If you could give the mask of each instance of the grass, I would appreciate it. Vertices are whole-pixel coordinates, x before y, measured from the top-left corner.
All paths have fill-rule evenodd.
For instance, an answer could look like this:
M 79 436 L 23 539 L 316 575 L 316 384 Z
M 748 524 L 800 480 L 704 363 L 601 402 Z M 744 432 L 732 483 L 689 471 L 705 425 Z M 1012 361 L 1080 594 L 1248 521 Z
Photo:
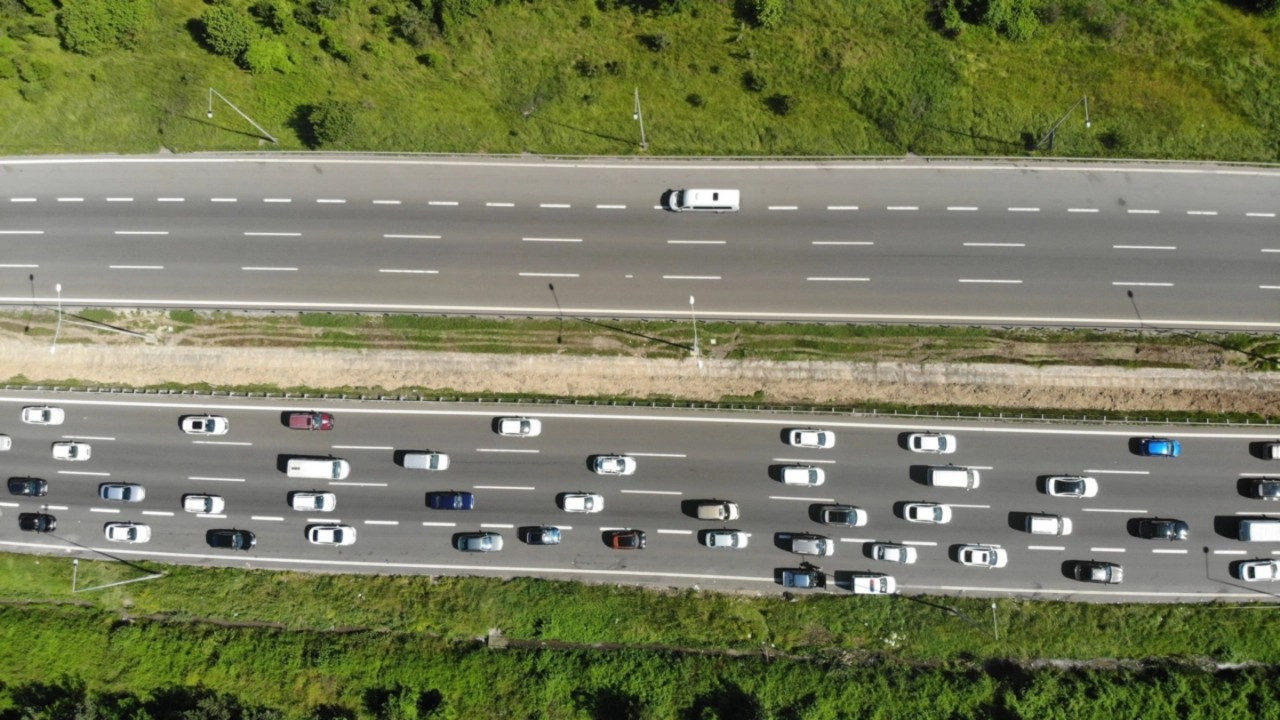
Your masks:
M 1086 131 L 1079 109 L 1058 131 L 1052 155 L 1277 161 L 1276 133 L 1280 128 L 1280 91 L 1271 69 L 1280 64 L 1276 19 L 1251 15 L 1230 2 L 1126 3 L 1119 0 L 1044 0 L 1059 16 L 1019 42 L 981 25 L 966 25 L 952 38 L 933 25 L 929 0 L 791 2 L 779 27 L 765 30 L 742 20 L 734 3 L 693 0 L 694 11 L 665 15 L 633 11 L 631 1 L 605 11 L 593 0 L 499 4 L 444 30 L 433 28 L 410 43 L 395 30 L 413 6 L 409 0 L 350 2 L 326 31 L 315 33 L 290 20 L 279 37 L 255 24 L 262 39 L 283 43 L 291 60 L 286 71 L 247 72 L 203 48 L 196 19 L 208 6 L 199 0 L 156 2 L 154 22 L 136 37 L 136 48 L 87 57 L 61 51 L 52 15 L 31 16 L 13 1 L 0 6 L 0 113 L 7 119 L 0 140 L 4 152 L 149 152 L 162 145 L 179 151 L 256 149 L 256 132 L 222 104 L 206 119 L 207 87 L 214 87 L 281 139 L 280 149 L 306 148 L 311 140 L 304 109 L 330 98 L 355 101 L 360 108 L 353 133 L 325 149 L 568 154 L 638 153 L 638 128 L 629 115 L 636 87 L 641 93 L 651 154 L 1018 155 L 1086 93 L 1093 127 Z M 795 108 L 783 116 L 771 108 L 771 97 L 794 96 Z M 325 50 L 322 41 L 350 48 L 345 61 Z M 758 93 L 745 86 L 748 71 L 766 83 Z M 648 48 L 655 35 L 669 39 L 660 52 Z

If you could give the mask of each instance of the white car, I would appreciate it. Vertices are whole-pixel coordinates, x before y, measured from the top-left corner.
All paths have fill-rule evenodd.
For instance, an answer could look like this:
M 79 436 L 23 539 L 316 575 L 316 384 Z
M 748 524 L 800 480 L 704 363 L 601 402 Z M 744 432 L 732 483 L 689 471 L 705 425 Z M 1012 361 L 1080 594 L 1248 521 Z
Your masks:
M 1055 497 L 1092 498 L 1098 494 L 1098 484 L 1095 478 L 1086 476 L 1053 476 L 1046 479 L 1046 494 Z
M 635 472 L 638 463 L 634 458 L 623 455 L 602 455 L 596 457 L 593 466 L 594 472 L 598 474 L 628 476 Z
M 871 549 L 873 559 L 902 564 L 914 564 L 917 559 L 917 548 L 909 546 L 891 543 L 874 543 Z
M 562 509 L 567 512 L 580 513 L 597 513 L 603 511 L 604 500 L 602 495 L 591 493 L 566 493 L 561 497 Z
M 748 537 L 746 533 L 738 530 L 724 529 L 708 531 L 704 536 L 703 543 L 707 548 L 729 548 L 738 549 L 747 547 L 748 543 Z
M 835 446 L 835 434 L 828 430 L 809 428 L 790 430 L 788 434 L 788 442 L 790 446 L 811 449 L 828 449 Z
M 1240 563 L 1237 567 L 1237 574 L 1240 579 L 1247 582 L 1268 581 L 1280 580 L 1280 560 L 1254 560 Z
M 104 500 L 123 502 L 139 502 L 146 498 L 145 486 L 135 484 L 121 483 L 104 483 L 99 486 L 99 497 Z
M 298 491 L 290 494 L 290 505 L 295 511 L 318 512 L 333 512 L 336 508 L 336 494 L 327 492 Z
M 961 564 L 972 567 L 997 568 L 1005 567 L 1009 560 L 1008 552 L 1000 546 L 972 544 L 961 546 L 958 551 L 957 558 Z
M 307 539 L 314 544 L 324 545 L 347 546 L 354 544 L 356 540 L 356 528 L 344 525 L 313 525 L 306 528 Z
M 184 433 L 194 435 L 225 435 L 229 430 L 229 422 L 226 417 L 209 415 L 192 415 L 181 418 L 181 427 Z
M 29 407 L 24 407 L 21 412 L 21 421 L 28 424 L 45 425 L 61 425 L 65 419 L 65 412 L 60 408 L 49 406 L 31 406 Z
M 500 418 L 497 422 L 497 428 L 498 434 L 505 436 L 528 437 L 535 437 L 541 434 L 541 420 L 519 417 Z
M 856 572 L 850 575 L 850 589 L 855 594 L 889 595 L 896 593 L 896 582 L 894 577 L 880 573 Z
M 12 446 L 12 440 L 8 435 L 0 434 L 0 451 L 9 451 Z
M 52 444 L 52 458 L 56 460 L 73 461 L 85 461 L 91 458 L 91 445 L 81 442 L 60 442 Z
M 803 486 L 821 486 L 825 481 L 825 473 L 824 468 L 808 466 L 786 466 L 781 469 L 781 479 L 784 485 Z
M 957 445 L 957 441 L 954 435 L 937 433 L 913 433 L 908 438 L 908 447 L 911 452 L 937 454 L 951 454 L 955 452 Z
M 805 534 L 797 534 L 791 538 L 791 551 L 796 554 L 822 556 L 833 556 L 836 542 L 824 536 Z
M 945 524 L 950 522 L 952 515 L 950 507 L 946 505 L 934 503 L 909 503 L 903 507 L 904 518 L 910 522 L 934 524 Z
M 1280 460 L 1280 442 L 1268 442 L 1262 444 L 1262 454 L 1264 459 L 1273 460 Z
M 130 522 L 112 522 L 105 526 L 104 534 L 107 541 L 129 543 L 147 543 L 151 537 L 151 530 L 149 525 Z
M 188 494 L 183 496 L 182 502 L 184 511 L 191 513 L 208 514 L 219 514 L 223 512 L 225 508 L 225 502 L 220 496 L 204 494 Z

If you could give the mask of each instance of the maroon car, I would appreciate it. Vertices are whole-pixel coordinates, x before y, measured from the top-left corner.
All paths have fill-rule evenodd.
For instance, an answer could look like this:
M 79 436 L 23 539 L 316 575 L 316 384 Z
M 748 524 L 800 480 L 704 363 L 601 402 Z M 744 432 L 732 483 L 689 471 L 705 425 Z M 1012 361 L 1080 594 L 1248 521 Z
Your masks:
M 315 430 L 328 431 L 334 427 L 334 419 L 331 413 L 308 411 L 306 412 L 293 412 L 288 415 L 288 425 L 290 429 L 301 430 Z

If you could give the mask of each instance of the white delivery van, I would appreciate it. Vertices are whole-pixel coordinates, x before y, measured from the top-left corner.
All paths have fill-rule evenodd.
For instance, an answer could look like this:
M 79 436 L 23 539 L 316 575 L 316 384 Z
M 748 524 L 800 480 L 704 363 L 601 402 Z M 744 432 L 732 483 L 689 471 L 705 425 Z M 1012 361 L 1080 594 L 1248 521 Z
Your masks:
M 716 500 L 717 501 L 704 501 L 699 503 L 696 510 L 696 517 L 701 520 L 724 521 L 736 520 L 739 516 L 739 510 L 736 503 Z
M 296 457 L 289 459 L 286 470 L 288 477 L 295 478 L 340 480 L 347 478 L 350 472 L 350 465 L 346 460 L 333 458 L 306 458 Z
M 407 469 L 414 469 L 434 471 L 440 471 L 447 470 L 451 464 L 448 454 L 432 452 L 406 452 L 403 457 L 403 466 Z
M 928 467 L 927 482 L 930 486 L 941 487 L 961 488 L 967 490 L 971 490 L 980 486 L 980 473 L 975 469 L 948 465 Z
M 1247 542 L 1280 542 L 1280 519 L 1263 518 L 1259 519 L 1244 519 L 1239 522 L 1238 531 L 1239 540 Z
M 1053 515 L 1027 515 L 1025 528 L 1028 533 L 1046 535 L 1070 535 L 1072 531 L 1072 523 L 1069 518 Z
M 697 211 L 706 212 L 735 212 L 739 210 L 739 204 L 740 194 L 738 190 L 730 189 L 681 189 L 671 191 L 667 200 L 668 209 L 675 212 Z

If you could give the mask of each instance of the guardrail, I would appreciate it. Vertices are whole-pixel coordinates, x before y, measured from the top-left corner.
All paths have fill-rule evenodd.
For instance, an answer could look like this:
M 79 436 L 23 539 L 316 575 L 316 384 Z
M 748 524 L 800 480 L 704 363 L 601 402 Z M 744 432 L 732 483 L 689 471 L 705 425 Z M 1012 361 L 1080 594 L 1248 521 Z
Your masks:
M 1265 417 L 1237 420 L 1220 416 L 1194 417 L 1189 414 L 1177 417 L 1170 416 L 1048 413 L 965 410 L 906 410 L 894 408 L 707 402 L 664 400 L 638 400 L 599 398 L 550 398 L 531 396 L 436 395 L 413 393 L 385 394 L 306 392 L 285 392 L 151 388 L 84 387 L 6 384 L 1 387 L 6 391 L 71 392 L 105 394 L 256 399 L 463 403 L 505 405 L 544 405 L 578 407 L 629 407 L 659 409 L 851 416 L 864 417 L 913 418 L 935 420 L 972 420 L 1119 425 L 1203 426 L 1241 428 L 1269 428 L 1280 424 Z

